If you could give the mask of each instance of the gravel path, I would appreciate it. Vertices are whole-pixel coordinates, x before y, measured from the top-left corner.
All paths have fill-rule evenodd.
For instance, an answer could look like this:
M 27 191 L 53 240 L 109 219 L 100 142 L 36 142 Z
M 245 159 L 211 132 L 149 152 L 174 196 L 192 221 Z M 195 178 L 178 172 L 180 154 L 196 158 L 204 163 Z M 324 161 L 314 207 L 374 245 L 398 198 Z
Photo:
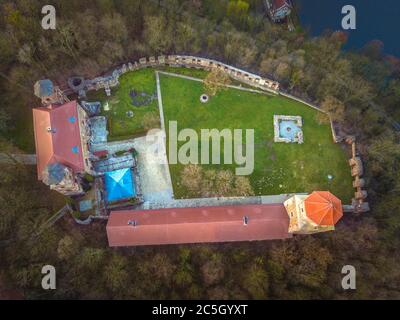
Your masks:
M 281 194 L 279 195 L 260 196 L 238 197 L 222 197 L 204 198 L 182 199 L 171 200 L 167 202 L 161 203 L 152 202 L 148 203 L 146 209 L 176 208 L 193 207 L 221 206 L 234 205 L 266 204 L 271 204 L 282 203 L 289 198 L 295 194 Z

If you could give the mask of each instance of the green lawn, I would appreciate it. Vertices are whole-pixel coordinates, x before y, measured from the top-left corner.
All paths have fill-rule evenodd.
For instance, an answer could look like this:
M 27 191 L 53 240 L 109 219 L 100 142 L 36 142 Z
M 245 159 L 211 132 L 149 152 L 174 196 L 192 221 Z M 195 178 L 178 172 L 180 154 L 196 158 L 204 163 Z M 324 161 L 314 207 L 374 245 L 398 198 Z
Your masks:
M 153 100 L 151 104 L 146 106 L 137 107 L 131 104 L 131 98 L 129 94 L 132 88 L 139 92 L 145 92 L 149 94 L 156 93 L 156 86 L 154 69 L 143 69 L 138 71 L 126 73 L 119 78 L 120 85 L 111 89 L 111 96 L 107 97 L 103 89 L 96 91 L 88 92 L 88 100 L 92 101 L 96 100 L 101 101 L 103 106 L 108 103 L 110 110 L 105 112 L 102 107 L 102 115 L 106 116 L 108 120 L 109 141 L 126 139 L 145 134 L 145 129 L 143 125 L 143 118 L 146 113 L 152 112 L 159 115 L 157 100 Z M 134 113 L 133 119 L 126 116 L 126 112 L 130 110 Z
M 311 192 L 315 190 L 329 190 L 339 197 L 345 203 L 349 203 L 353 192 L 350 171 L 345 153 L 338 144 L 333 142 L 329 125 L 320 125 L 316 120 L 316 115 L 318 111 L 298 102 L 279 96 L 269 96 L 230 89 L 220 92 L 207 103 L 203 104 L 198 100 L 203 91 L 202 83 L 164 75 L 160 75 L 166 127 L 169 120 L 178 120 L 178 129 L 189 128 L 195 129 L 199 134 L 201 129 L 255 129 L 255 162 L 254 171 L 249 177 L 253 188 L 256 194 L 261 195 L 276 194 L 294 192 Z M 273 114 L 286 115 L 298 115 L 303 117 L 304 144 L 273 143 Z M 186 192 L 179 184 L 180 174 L 184 165 L 170 165 L 175 197 L 186 197 Z M 214 165 L 214 167 L 234 170 L 237 165 Z M 333 181 L 329 182 L 327 178 L 329 174 L 333 175 Z
M 157 70 L 190 76 L 203 79 L 207 76 L 208 72 L 204 70 L 192 68 L 160 67 L 156 69 L 148 68 L 126 73 L 119 78 L 120 84 L 118 87 L 111 88 L 111 96 L 107 97 L 103 89 L 96 91 L 91 91 L 87 93 L 87 101 L 100 101 L 103 106 L 107 103 L 110 109 L 109 111 L 102 110 L 102 114 L 108 118 L 109 141 L 122 140 L 144 135 L 147 131 L 143 124 L 143 118 L 148 113 L 153 113 L 158 116 L 159 113 L 156 99 L 148 106 L 137 107 L 131 104 L 131 98 L 129 94 L 132 89 L 141 92 L 143 91 L 149 94 L 156 93 L 155 72 Z M 127 117 L 126 112 L 130 110 L 134 112 L 134 118 Z M 236 81 L 232 81 L 233 86 L 241 84 Z M 243 83 L 242 87 L 247 87 Z

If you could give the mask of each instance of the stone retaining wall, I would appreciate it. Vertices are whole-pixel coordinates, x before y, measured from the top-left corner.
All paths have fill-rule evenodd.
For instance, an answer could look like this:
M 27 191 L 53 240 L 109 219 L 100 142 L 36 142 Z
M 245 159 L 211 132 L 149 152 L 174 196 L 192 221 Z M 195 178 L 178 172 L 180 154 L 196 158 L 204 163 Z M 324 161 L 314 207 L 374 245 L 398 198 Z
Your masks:
M 356 142 L 354 136 L 348 136 L 343 139 L 347 144 L 351 145 L 352 154 L 352 158 L 348 161 L 351 169 L 351 174 L 353 178 L 353 186 L 355 189 L 354 197 L 352 200 L 351 206 L 347 206 L 345 211 L 359 213 L 365 212 L 369 211 L 369 205 L 366 199 L 368 195 L 365 189 L 365 179 L 361 178 L 364 173 L 363 165 L 361 159 L 357 154 L 356 149 Z
M 145 58 L 141 58 L 137 61 L 127 63 L 116 69 L 109 75 L 102 77 L 98 77 L 91 80 L 84 80 L 86 91 L 104 89 L 108 91 L 119 84 L 119 76 L 127 72 L 141 69 L 149 67 L 164 66 L 181 67 L 194 68 L 208 70 L 218 69 L 228 74 L 232 78 L 247 84 L 269 92 L 278 93 L 279 89 L 279 83 L 275 81 L 250 73 L 241 69 L 230 66 L 218 61 L 199 57 L 178 55 L 170 55 L 166 56 L 162 56 Z

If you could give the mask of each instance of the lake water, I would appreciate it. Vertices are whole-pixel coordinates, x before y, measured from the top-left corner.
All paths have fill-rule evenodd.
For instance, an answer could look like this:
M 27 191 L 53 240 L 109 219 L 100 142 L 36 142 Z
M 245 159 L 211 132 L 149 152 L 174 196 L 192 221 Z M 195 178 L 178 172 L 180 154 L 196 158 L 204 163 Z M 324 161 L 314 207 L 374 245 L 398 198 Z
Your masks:
M 346 44 L 345 49 L 355 49 L 363 47 L 366 43 L 372 40 L 377 39 L 384 43 L 384 52 L 390 54 L 400 57 L 400 0 L 291 0 L 299 5 L 300 10 L 299 15 L 303 27 L 308 28 L 313 36 L 319 36 L 325 29 L 338 30 L 343 30 L 341 26 L 341 22 L 344 15 L 341 12 L 343 6 L 348 5 L 353 5 L 356 10 L 356 30 L 346 30 L 349 35 L 348 43 Z

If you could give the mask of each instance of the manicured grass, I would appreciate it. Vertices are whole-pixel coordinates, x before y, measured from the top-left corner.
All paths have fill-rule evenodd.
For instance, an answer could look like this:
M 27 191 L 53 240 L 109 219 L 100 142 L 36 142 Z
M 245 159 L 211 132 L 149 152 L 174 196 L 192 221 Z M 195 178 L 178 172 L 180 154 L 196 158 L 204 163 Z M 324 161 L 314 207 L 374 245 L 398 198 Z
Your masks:
M 269 96 L 230 89 L 221 91 L 207 103 L 203 104 L 198 100 L 203 91 L 203 85 L 197 82 L 164 75 L 160 75 L 164 113 L 167 129 L 169 120 L 176 120 L 178 124 L 178 130 L 185 128 L 192 128 L 200 135 L 200 129 L 255 129 L 255 160 L 254 171 L 249 177 L 255 193 L 259 195 L 277 194 L 295 192 L 311 192 L 315 190 L 329 190 L 339 197 L 345 203 L 349 203 L 353 192 L 350 171 L 345 153 L 339 145 L 334 143 L 329 125 L 320 125 L 316 120 L 316 115 L 318 111 L 298 102 L 279 96 Z M 300 115 L 303 119 L 304 144 L 273 143 L 273 114 L 282 115 Z M 186 190 L 179 185 L 183 164 L 170 165 L 171 174 L 176 198 L 186 197 Z M 215 169 L 233 169 L 238 166 L 234 165 L 204 165 Z M 333 175 L 333 180 L 329 182 L 327 176 Z
M 143 125 L 143 117 L 148 113 L 152 112 L 159 115 L 157 99 L 153 100 L 151 104 L 146 106 L 137 107 L 131 104 L 130 92 L 134 89 L 138 92 L 145 92 L 150 95 L 156 93 L 156 86 L 154 69 L 143 69 L 134 72 L 130 72 L 123 75 L 119 78 L 120 85 L 111 89 L 112 95 L 108 98 L 103 89 L 97 91 L 92 91 L 88 93 L 88 100 L 92 101 L 96 100 L 101 101 L 103 106 L 108 103 L 110 110 L 105 112 L 102 107 L 102 114 L 108 118 L 109 141 L 131 138 L 140 135 L 144 135 L 146 131 Z M 135 114 L 131 119 L 125 113 L 130 110 Z
M 103 106 L 108 103 L 110 110 L 105 112 L 102 107 L 102 115 L 106 116 L 108 120 L 108 127 L 109 133 L 108 140 L 111 141 L 126 139 L 144 135 L 147 131 L 143 124 L 143 118 L 148 113 L 153 113 L 159 115 L 157 100 L 154 100 L 149 106 L 136 107 L 131 104 L 131 98 L 128 93 L 133 89 L 139 92 L 145 92 L 149 94 L 156 93 L 155 72 L 157 70 L 190 76 L 203 79 L 207 76 L 208 71 L 192 68 L 164 67 L 160 67 L 156 69 L 152 68 L 143 69 L 136 71 L 126 73 L 119 78 L 120 84 L 118 87 L 111 88 L 111 96 L 107 97 L 103 89 L 96 91 L 91 91 L 87 93 L 87 101 L 100 101 Z M 130 110 L 134 112 L 134 117 L 130 118 L 125 113 Z M 236 81 L 232 80 L 232 85 L 241 85 L 245 87 L 247 86 Z

